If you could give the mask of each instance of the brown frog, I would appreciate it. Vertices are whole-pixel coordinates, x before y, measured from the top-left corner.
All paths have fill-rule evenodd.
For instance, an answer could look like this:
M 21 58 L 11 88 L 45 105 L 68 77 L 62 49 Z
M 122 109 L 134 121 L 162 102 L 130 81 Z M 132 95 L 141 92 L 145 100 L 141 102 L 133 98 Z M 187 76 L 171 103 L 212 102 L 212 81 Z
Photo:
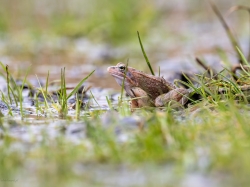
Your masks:
M 184 88 L 178 88 L 174 85 L 168 82 L 162 77 L 155 76 L 147 74 L 141 71 L 139 71 L 131 67 L 126 67 L 126 65 L 122 63 L 119 63 L 115 66 L 108 67 L 107 71 L 114 77 L 116 81 L 120 86 L 124 85 L 124 88 L 127 94 L 132 98 L 133 98 L 131 104 L 131 108 L 137 108 L 147 106 L 153 106 L 160 107 L 168 105 L 170 101 L 179 102 L 182 106 L 188 101 L 187 97 L 191 91 Z

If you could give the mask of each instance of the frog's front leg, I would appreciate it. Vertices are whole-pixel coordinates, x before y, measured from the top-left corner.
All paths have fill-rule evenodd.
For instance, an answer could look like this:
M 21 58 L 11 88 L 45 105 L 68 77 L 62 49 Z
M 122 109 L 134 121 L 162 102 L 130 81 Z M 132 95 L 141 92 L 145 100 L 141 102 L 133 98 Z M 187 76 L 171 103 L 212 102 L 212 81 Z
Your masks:
M 166 106 L 167 105 L 172 101 L 180 103 L 181 105 L 185 105 L 187 103 L 188 99 L 188 95 L 190 94 L 190 90 L 183 88 L 177 88 L 173 90 L 172 90 L 165 94 L 163 94 L 159 96 L 155 99 L 155 106 L 160 107 Z
M 134 108 L 138 108 L 148 106 L 154 106 L 154 103 L 145 91 L 138 87 L 133 87 L 129 90 L 132 96 L 133 96 L 131 102 L 131 106 L 132 110 Z

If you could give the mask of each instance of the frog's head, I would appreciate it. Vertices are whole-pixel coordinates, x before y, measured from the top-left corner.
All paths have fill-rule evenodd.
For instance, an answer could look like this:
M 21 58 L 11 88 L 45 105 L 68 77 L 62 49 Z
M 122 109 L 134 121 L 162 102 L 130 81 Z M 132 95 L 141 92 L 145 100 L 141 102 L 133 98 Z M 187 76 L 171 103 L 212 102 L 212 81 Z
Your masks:
M 120 86 L 124 86 L 124 88 L 128 94 L 132 97 L 134 97 L 134 95 L 131 91 L 131 87 L 132 88 L 137 86 L 136 78 L 135 80 L 134 72 L 137 71 L 133 68 L 129 67 L 122 63 L 119 63 L 115 66 L 111 66 L 107 68 L 107 70 L 111 76 L 112 75 L 115 79 L 116 81 Z

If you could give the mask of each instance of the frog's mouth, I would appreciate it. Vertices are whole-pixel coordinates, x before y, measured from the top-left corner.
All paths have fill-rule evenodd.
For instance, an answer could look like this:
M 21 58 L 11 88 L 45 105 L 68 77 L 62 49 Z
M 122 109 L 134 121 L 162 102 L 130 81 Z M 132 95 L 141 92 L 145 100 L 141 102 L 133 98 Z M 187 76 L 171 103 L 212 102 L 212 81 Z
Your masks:
M 126 90 L 128 89 L 126 88 L 129 88 L 134 84 L 130 83 L 130 79 L 125 75 L 123 74 L 119 75 L 115 74 L 110 74 L 115 78 L 116 82 L 122 87 L 123 85 Z

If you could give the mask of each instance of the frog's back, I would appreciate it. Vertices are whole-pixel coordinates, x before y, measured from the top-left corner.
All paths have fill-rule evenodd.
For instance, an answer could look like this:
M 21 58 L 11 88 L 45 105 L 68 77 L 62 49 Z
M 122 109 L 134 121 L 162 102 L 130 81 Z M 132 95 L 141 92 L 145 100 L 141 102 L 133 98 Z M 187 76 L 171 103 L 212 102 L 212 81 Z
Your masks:
M 150 96 L 153 100 L 154 99 L 158 96 L 162 94 L 167 93 L 175 88 L 175 86 L 170 83 L 169 83 L 162 77 L 155 76 L 151 75 L 147 75 L 147 78 L 143 77 L 138 77 L 138 82 L 141 88 L 147 92 Z

